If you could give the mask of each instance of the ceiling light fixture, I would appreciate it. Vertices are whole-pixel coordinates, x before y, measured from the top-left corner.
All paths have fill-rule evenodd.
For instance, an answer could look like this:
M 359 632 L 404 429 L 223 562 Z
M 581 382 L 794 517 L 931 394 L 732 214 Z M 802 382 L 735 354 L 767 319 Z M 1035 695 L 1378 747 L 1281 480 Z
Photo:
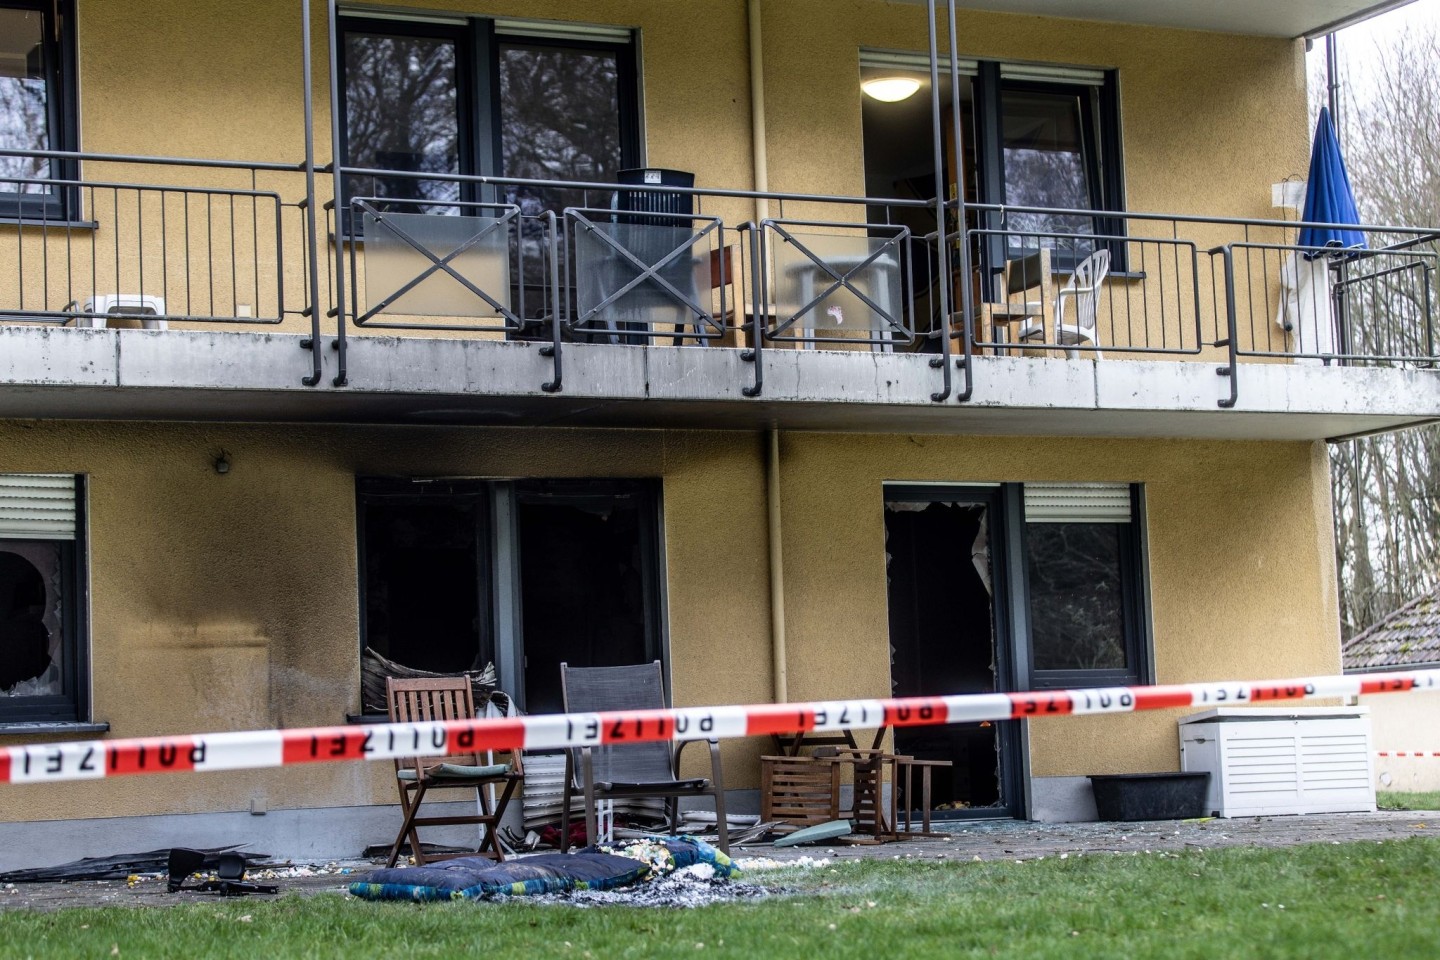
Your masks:
M 863 81 L 861 86 L 864 93 L 874 99 L 883 102 L 897 102 L 905 100 L 916 93 L 921 85 L 918 79 L 902 76 L 875 78 Z

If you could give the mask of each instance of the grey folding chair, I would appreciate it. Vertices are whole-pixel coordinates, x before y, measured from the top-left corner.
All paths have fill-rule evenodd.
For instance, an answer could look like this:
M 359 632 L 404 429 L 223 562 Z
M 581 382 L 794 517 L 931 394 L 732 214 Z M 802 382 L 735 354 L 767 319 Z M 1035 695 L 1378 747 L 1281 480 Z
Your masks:
M 568 849 L 572 796 L 576 789 L 583 790 L 587 837 L 592 844 L 598 836 L 597 803 L 608 799 L 665 798 L 670 833 L 678 828 L 679 798 L 705 796 L 714 797 L 720 849 L 729 853 L 722 772 L 718 741 L 710 739 L 711 778 L 678 778 L 680 756 L 688 741 L 675 745 L 661 741 L 581 747 L 567 751 L 562 807 L 562 851 Z M 666 708 L 661 662 L 615 667 L 572 668 L 561 662 L 562 697 L 567 714 Z

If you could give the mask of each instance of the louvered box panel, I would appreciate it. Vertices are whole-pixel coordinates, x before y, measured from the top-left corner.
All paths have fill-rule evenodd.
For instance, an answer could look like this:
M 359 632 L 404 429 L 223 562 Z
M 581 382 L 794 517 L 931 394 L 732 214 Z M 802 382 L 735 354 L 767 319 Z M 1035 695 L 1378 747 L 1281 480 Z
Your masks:
M 1179 729 L 1182 771 L 1211 773 L 1206 809 L 1220 817 L 1375 811 L 1368 708 L 1276 708 L 1219 708 L 1181 719 Z
M 524 760 L 525 776 L 522 785 L 523 826 L 528 830 L 560 822 L 562 814 L 565 760 L 563 753 L 526 753 Z M 640 798 L 614 802 L 617 814 L 633 814 L 658 820 L 665 816 L 664 799 Z M 584 823 L 584 792 L 577 789 L 572 798 L 572 819 L 576 822 Z

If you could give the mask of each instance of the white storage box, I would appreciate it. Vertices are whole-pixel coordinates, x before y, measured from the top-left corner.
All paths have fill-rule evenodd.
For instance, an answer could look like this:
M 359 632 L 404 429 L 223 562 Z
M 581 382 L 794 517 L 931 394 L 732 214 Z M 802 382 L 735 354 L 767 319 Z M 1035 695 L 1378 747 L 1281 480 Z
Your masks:
M 1206 809 L 1219 817 L 1375 811 L 1369 716 L 1366 707 L 1252 708 L 1217 708 L 1179 720 L 1179 731 L 1182 771 L 1211 773 Z

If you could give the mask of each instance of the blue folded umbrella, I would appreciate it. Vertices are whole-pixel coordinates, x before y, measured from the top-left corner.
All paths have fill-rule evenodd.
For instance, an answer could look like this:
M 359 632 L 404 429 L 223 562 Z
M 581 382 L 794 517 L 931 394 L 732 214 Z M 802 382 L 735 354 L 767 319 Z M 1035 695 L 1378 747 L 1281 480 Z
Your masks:
M 1301 219 L 1306 222 L 1336 224 L 1360 224 L 1352 189 L 1328 109 L 1322 106 L 1317 123 L 1311 159 L 1307 189 Z M 1299 232 L 1298 245 L 1302 247 L 1321 247 L 1334 248 L 1333 252 L 1310 251 L 1303 255 L 1312 260 L 1321 256 L 1351 256 L 1346 251 L 1365 249 L 1368 245 L 1362 231 L 1337 227 L 1306 227 Z

